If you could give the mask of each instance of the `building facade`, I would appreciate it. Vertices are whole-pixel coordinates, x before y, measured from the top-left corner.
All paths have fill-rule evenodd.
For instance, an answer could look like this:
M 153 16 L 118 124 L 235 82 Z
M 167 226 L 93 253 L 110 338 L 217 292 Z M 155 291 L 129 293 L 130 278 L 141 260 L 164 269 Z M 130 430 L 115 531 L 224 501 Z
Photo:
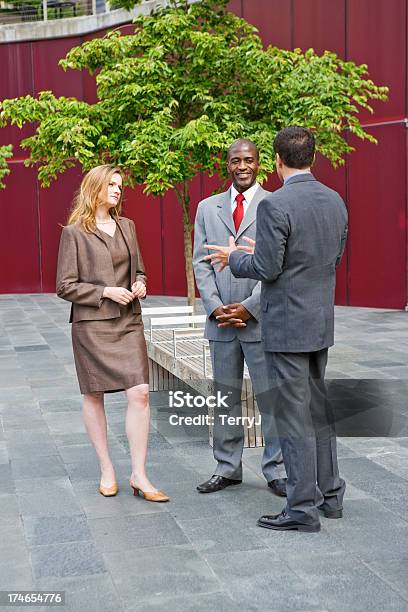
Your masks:
M 361 113 L 361 121 L 378 140 L 378 146 L 349 137 L 357 151 L 348 156 L 345 167 L 333 170 L 325 160 L 318 160 L 315 169 L 316 177 L 339 191 L 347 202 L 350 218 L 350 232 L 345 256 L 338 273 L 336 300 L 338 304 L 403 309 L 407 304 L 408 259 L 407 204 L 407 45 L 408 0 L 240 0 L 232 0 L 230 9 L 256 25 L 265 43 L 288 49 L 299 47 L 303 50 L 313 47 L 318 54 L 329 48 L 345 59 L 368 64 L 370 76 L 376 83 L 390 87 L 389 102 L 374 104 L 374 114 Z M 16 145 L 22 137 L 31 134 L 30 128 L 7 127 L 0 130 L 0 142 L 16 144 L 11 175 L 6 179 L 7 189 L 0 192 L 1 221 L 0 228 L 0 293 L 54 292 L 56 259 L 61 224 L 65 222 L 72 196 L 82 177 L 79 169 L 68 170 L 48 189 L 39 188 L 35 170 L 24 167 L 25 152 Z M 95 100 L 94 79 L 87 74 L 76 71 L 64 72 L 57 64 L 70 48 L 106 31 L 100 30 L 95 32 L 52 38 L 0 43 L 0 99 L 9 98 L 51 90 L 57 95 L 73 96 L 89 101 Z M 138 189 L 127 191 L 124 214 L 134 219 L 148 273 L 150 294 L 186 295 L 183 249 L 182 213 L 175 196 L 170 193 L 162 198 L 148 198 Z M 214 180 L 202 175 L 195 180 L 192 188 L 193 214 L 198 201 L 215 190 Z M 275 189 L 279 184 L 273 175 L 265 188 Z M 122 26 L 122 31 L 130 33 L 132 26 Z

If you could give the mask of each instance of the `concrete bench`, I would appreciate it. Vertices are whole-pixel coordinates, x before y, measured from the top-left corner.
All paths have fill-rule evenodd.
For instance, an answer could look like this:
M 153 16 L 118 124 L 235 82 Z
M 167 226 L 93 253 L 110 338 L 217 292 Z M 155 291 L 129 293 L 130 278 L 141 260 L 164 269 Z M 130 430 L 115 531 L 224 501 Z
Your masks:
M 149 359 L 150 387 L 151 391 L 174 390 L 194 391 L 204 396 L 214 394 L 212 367 L 209 351 L 209 342 L 203 338 L 203 327 L 196 327 L 205 323 L 206 315 L 192 315 L 190 310 L 180 312 L 181 308 L 191 307 L 171 307 L 171 313 L 169 308 L 163 307 L 159 311 L 155 308 L 142 310 L 143 316 L 150 315 L 164 315 L 160 317 L 155 316 L 146 321 L 146 340 Z M 261 428 L 257 423 L 258 419 L 258 410 L 247 368 L 245 366 L 242 393 L 242 416 L 255 417 L 253 426 L 245 429 L 245 447 L 252 447 L 263 446 L 263 438 Z M 210 443 L 212 438 L 212 432 L 210 427 Z M 176 316 L 178 313 L 185 316 Z

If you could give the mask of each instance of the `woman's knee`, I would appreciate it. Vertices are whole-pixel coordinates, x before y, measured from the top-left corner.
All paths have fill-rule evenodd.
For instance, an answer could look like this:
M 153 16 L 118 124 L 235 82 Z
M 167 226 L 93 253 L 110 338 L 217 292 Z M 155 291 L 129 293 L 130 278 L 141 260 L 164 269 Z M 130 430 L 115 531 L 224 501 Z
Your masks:
M 127 390 L 128 399 L 130 404 L 136 404 L 140 407 L 147 408 L 149 405 L 149 387 L 146 383 L 142 385 L 139 385 Z
M 86 404 L 102 405 L 103 407 L 104 393 L 102 392 L 91 392 L 93 393 L 88 393 L 83 395 L 83 403 Z

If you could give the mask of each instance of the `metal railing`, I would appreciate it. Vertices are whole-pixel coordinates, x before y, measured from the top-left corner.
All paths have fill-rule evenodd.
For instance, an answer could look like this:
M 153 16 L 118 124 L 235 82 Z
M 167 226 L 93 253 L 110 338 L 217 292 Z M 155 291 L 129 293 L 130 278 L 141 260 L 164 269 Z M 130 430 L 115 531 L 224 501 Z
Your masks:
M 0 25 L 24 23 L 29 22 L 43 22 L 52 20 L 94 15 L 108 12 L 115 7 L 111 6 L 104 0 L 18 0 L 14 1 L 0 1 Z

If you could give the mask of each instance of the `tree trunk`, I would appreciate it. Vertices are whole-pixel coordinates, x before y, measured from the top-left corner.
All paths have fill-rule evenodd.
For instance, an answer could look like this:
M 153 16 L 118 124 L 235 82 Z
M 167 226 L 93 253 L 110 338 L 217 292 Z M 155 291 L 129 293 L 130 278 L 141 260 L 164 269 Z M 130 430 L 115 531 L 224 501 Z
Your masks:
M 187 284 L 187 290 L 188 304 L 194 306 L 195 306 L 195 287 L 192 258 L 193 260 L 192 238 L 193 224 L 191 223 L 190 210 L 190 197 L 187 183 L 185 181 L 182 191 L 176 190 L 178 199 L 182 207 L 183 217 L 184 250 L 185 264 L 185 269 Z

